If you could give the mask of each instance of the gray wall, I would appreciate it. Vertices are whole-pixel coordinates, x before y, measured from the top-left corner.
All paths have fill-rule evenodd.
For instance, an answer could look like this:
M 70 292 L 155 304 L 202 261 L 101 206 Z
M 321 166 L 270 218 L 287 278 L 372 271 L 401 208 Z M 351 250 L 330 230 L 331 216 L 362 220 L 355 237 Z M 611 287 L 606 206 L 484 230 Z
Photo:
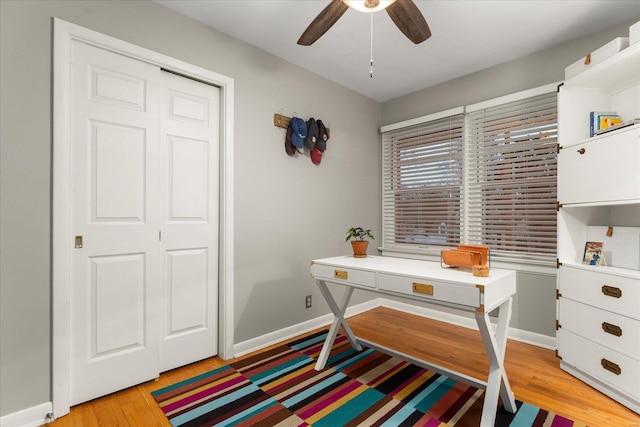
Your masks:
M 568 43 L 505 63 L 404 96 L 381 104 L 381 124 L 386 125 L 437 112 L 482 101 L 564 80 L 564 69 L 568 65 L 617 37 L 628 37 L 630 25 L 638 21 L 638 16 L 626 24 Z M 549 274 L 520 271 L 517 276 L 517 294 L 514 300 L 511 327 L 555 338 L 555 316 L 556 306 L 555 293 L 556 279 L 555 272 Z
M 0 416 L 50 401 L 51 187 L 51 77 L 52 17 L 56 17 L 235 78 L 235 343 L 314 318 L 329 311 L 309 276 L 309 260 L 350 251 L 343 238 L 349 226 L 362 224 L 377 233 L 380 221 L 380 194 L 379 104 L 309 72 L 158 5 L 144 1 L 1 1 L 0 5 L 1 79 L 1 236 Z M 285 130 L 273 126 L 273 113 L 291 114 L 320 118 L 331 127 L 331 139 L 320 167 L 313 165 L 307 155 L 289 159 L 284 149 Z M 314 295 L 314 307 L 305 311 L 304 296 L 310 293 Z M 372 296 L 364 295 L 354 302 L 360 302 Z

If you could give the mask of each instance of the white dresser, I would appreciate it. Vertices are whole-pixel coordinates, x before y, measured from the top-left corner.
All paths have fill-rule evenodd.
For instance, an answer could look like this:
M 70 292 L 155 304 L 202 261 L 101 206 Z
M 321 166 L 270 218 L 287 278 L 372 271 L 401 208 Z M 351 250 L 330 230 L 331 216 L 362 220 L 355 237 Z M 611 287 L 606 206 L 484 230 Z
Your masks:
M 566 81 L 559 89 L 558 99 L 560 148 L 558 158 L 558 277 L 557 352 L 562 368 L 636 412 L 640 412 L 640 272 L 637 267 L 639 249 L 632 244 L 617 246 L 614 252 L 604 252 L 608 266 L 584 265 L 582 261 L 586 241 L 607 242 L 619 236 L 623 229 L 632 231 L 640 225 L 640 124 L 589 138 L 589 112 L 594 111 L 615 111 L 625 120 L 640 118 L 640 44 L 635 44 L 603 62 Z M 594 237 L 593 229 L 607 230 L 611 226 L 611 238 L 602 230 Z M 628 260 L 629 256 L 636 259 L 622 265 L 621 259 Z

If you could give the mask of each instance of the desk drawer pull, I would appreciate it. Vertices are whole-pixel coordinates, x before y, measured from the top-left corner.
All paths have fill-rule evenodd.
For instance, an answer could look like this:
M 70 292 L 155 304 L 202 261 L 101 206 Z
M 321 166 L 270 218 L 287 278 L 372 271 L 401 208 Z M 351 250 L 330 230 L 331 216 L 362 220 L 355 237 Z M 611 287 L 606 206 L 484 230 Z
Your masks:
M 620 337 L 622 334 L 622 330 L 619 326 L 615 325 L 605 322 L 602 323 L 602 328 L 604 332 Z
M 614 297 L 617 298 L 621 298 L 622 294 L 622 290 L 619 288 L 607 285 L 603 285 L 602 288 L 602 293 L 606 296 Z
M 603 368 L 617 375 L 621 375 L 621 369 L 619 365 L 604 358 L 601 359 L 601 364 Z
M 412 283 L 413 292 L 418 293 L 429 295 L 433 296 L 433 285 L 428 284 L 414 283 L 416 282 Z
M 334 270 L 334 278 L 343 279 L 348 279 L 348 272 L 343 270 Z

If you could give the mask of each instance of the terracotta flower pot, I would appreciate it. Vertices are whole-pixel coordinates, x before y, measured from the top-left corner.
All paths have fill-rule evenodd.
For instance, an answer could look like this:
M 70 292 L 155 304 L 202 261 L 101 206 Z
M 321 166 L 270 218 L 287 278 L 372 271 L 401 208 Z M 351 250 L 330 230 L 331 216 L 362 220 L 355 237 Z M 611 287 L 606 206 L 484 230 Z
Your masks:
M 357 241 L 353 240 L 355 241 L 351 241 L 352 246 L 354 255 L 354 257 L 359 258 L 363 258 L 367 256 L 366 254 L 369 242 L 370 241 L 363 240 L 365 241 Z

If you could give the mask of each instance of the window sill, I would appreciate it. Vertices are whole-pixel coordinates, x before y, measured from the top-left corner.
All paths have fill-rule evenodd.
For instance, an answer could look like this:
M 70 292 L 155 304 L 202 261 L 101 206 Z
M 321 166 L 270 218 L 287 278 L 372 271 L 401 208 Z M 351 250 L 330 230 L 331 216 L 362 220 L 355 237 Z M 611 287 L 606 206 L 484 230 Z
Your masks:
M 546 261 L 512 257 L 498 256 L 492 255 L 491 263 L 491 267 L 497 268 L 514 270 L 520 272 L 536 274 L 551 275 L 556 276 L 557 270 L 555 259 Z M 383 256 L 403 258 L 415 259 L 440 263 L 440 251 L 442 248 L 436 247 L 424 248 L 412 251 L 404 249 L 380 247 L 378 249 Z

